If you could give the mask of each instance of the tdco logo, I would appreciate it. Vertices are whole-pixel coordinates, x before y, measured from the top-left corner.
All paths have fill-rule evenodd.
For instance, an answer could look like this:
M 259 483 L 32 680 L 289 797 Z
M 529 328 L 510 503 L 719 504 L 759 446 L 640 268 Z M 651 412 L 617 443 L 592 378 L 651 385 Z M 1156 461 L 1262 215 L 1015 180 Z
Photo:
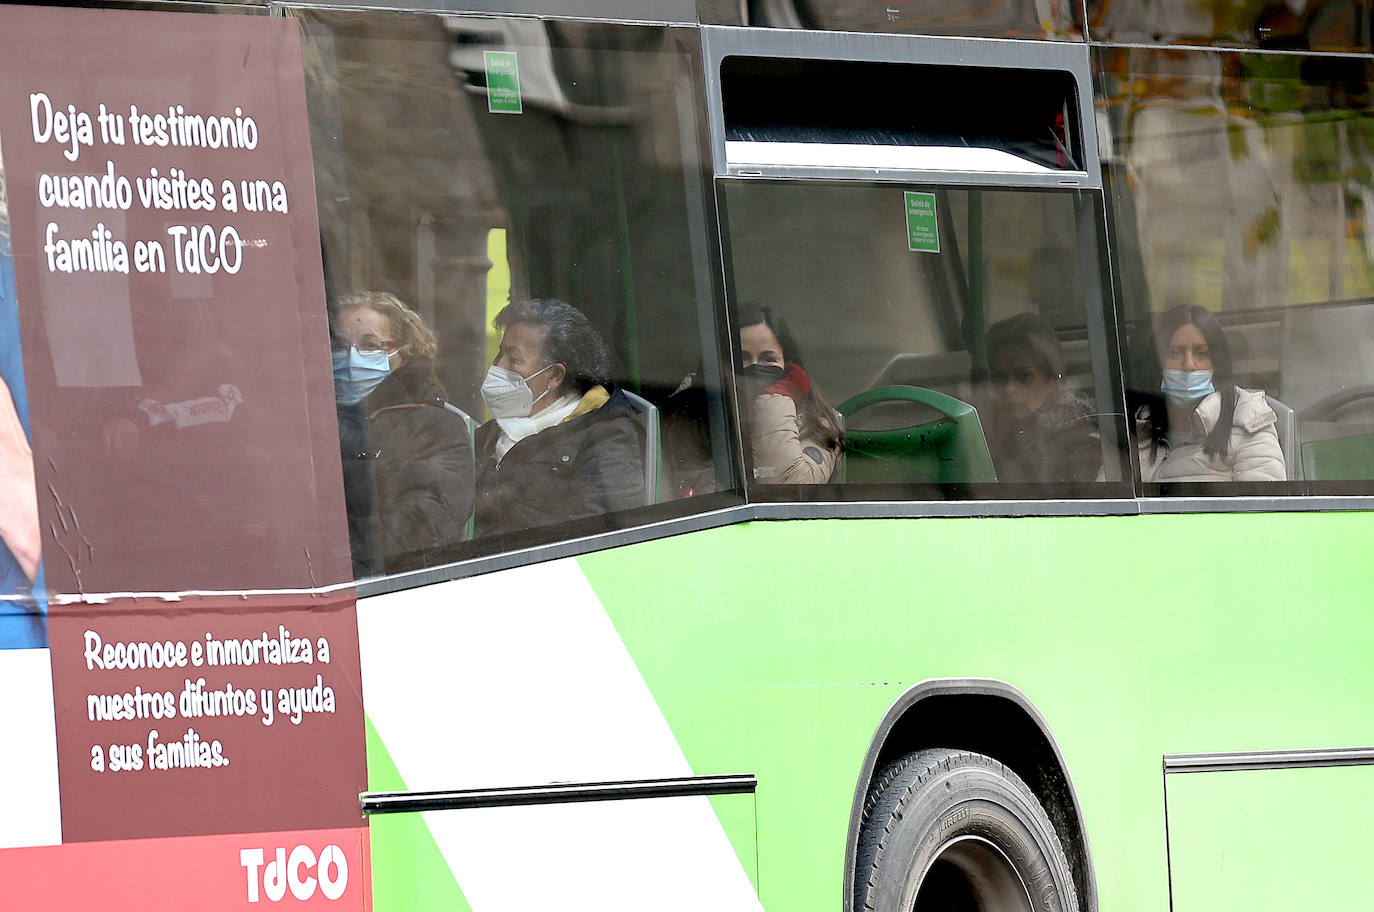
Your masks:
M 288 889 L 294 898 L 302 901 L 310 899 L 318 889 L 327 899 L 338 900 L 347 887 L 348 867 L 344 852 L 336 845 L 327 845 L 318 856 L 307 846 L 299 845 L 290 851 L 289 857 L 285 848 L 275 848 L 275 858 L 264 865 L 265 850 L 258 848 L 240 850 L 240 864 L 246 870 L 248 902 L 257 903 L 262 893 L 272 902 L 282 901 Z

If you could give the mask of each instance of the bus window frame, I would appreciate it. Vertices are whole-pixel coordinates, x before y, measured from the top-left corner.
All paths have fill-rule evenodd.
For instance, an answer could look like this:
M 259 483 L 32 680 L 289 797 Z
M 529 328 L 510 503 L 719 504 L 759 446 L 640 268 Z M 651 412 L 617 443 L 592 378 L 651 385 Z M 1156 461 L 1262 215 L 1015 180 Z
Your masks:
M 267 0 L 266 4 L 274 10 L 293 8 L 308 8 L 363 12 L 431 14 L 477 17 L 557 19 L 572 21 L 595 21 L 613 24 L 699 26 L 695 0 L 647 0 L 653 7 L 649 12 L 626 18 L 621 0 L 460 0 L 329 0 L 325 2 L 284 2 L 280 0 Z
M 746 499 L 751 503 L 824 502 L 838 504 L 894 500 L 931 505 L 958 503 L 1001 504 L 1011 502 L 1031 503 L 1051 501 L 1085 502 L 1140 497 L 1135 480 L 1139 475 L 1125 417 L 1124 390 L 1114 281 L 1111 277 L 1107 237 L 1105 202 L 1103 191 L 1074 187 L 987 186 L 968 184 L 953 188 L 923 181 L 899 186 L 937 192 L 943 189 L 1002 192 L 1059 193 L 1072 194 L 1085 306 L 1083 327 L 1087 335 L 1094 402 L 1098 402 L 1097 390 L 1105 390 L 1112 410 L 1099 425 L 1103 435 L 1103 468 L 1118 480 L 1046 485 L 993 482 L 976 485 L 976 490 L 966 493 L 964 485 L 870 486 L 833 483 L 818 486 L 758 484 L 746 479 Z M 718 214 L 716 220 L 721 236 L 722 266 L 730 340 L 738 330 L 737 307 L 741 300 L 733 281 L 733 251 L 729 241 L 730 221 L 725 190 L 728 185 L 794 183 L 794 179 L 732 175 L 716 177 Z M 875 186 L 890 182 L 870 179 L 844 181 L 806 178 L 795 183 Z M 963 319 L 965 304 L 955 300 L 953 317 Z M 1044 490 L 1044 499 L 1021 493 Z
M 970 184 L 985 186 L 1103 188 L 1092 95 L 1091 60 L 1088 47 L 1084 44 L 1005 39 L 969 38 L 937 38 L 905 35 L 822 32 L 704 25 L 700 27 L 706 75 L 707 116 L 712 131 L 711 148 L 715 177 L 759 177 L 878 180 L 903 183 Z M 1082 141 L 1085 170 L 1042 174 L 917 170 L 894 170 L 875 173 L 871 168 L 729 165 L 726 156 L 721 66 L 726 57 L 781 58 L 879 63 L 918 63 L 923 65 L 1067 72 L 1073 79 L 1077 105 L 1075 126 Z

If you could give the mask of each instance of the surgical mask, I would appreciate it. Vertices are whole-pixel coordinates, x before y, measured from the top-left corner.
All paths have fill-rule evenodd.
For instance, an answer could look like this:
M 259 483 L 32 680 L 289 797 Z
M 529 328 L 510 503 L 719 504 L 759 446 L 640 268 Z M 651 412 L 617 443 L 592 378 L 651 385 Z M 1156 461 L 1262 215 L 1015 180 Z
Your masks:
M 390 355 L 384 351 L 363 353 L 355 346 L 344 352 L 335 352 L 332 359 L 336 398 L 340 404 L 353 405 L 365 399 L 391 372 Z
M 1203 370 L 1189 371 L 1165 368 L 1160 390 L 1173 401 L 1181 403 L 1191 403 L 1210 395 L 1214 390 L 1212 370 Z
M 550 364 L 532 374 L 527 378 L 521 376 L 518 372 L 493 365 L 489 368 L 481 388 L 481 394 L 493 418 L 521 418 L 529 416 L 535 404 L 550 390 L 546 388 L 538 397 L 534 397 L 526 381 L 535 377 L 554 366 Z

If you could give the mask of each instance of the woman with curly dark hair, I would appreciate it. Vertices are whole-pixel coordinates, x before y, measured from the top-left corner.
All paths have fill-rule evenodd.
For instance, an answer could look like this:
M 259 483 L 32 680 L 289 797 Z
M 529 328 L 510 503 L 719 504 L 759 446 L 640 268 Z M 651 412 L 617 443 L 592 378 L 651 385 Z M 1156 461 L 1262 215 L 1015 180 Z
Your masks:
M 645 504 L 645 419 L 619 388 L 609 392 L 610 359 L 608 347 L 583 313 L 557 299 L 536 299 L 506 305 L 492 323 L 502 334 L 499 352 L 482 385 L 482 395 L 493 418 L 476 432 L 478 466 L 476 524 L 478 536 L 513 532 L 555 522 L 603 514 Z

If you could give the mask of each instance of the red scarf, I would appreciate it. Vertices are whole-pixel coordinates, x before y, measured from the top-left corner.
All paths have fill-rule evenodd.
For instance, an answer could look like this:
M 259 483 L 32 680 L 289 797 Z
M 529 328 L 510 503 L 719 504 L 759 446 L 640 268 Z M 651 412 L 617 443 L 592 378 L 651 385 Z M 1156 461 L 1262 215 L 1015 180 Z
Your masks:
M 800 365 L 794 363 L 788 367 L 783 377 L 765 389 L 765 393 L 786 395 L 800 405 L 808 401 L 810 396 L 810 383 L 807 374 Z

